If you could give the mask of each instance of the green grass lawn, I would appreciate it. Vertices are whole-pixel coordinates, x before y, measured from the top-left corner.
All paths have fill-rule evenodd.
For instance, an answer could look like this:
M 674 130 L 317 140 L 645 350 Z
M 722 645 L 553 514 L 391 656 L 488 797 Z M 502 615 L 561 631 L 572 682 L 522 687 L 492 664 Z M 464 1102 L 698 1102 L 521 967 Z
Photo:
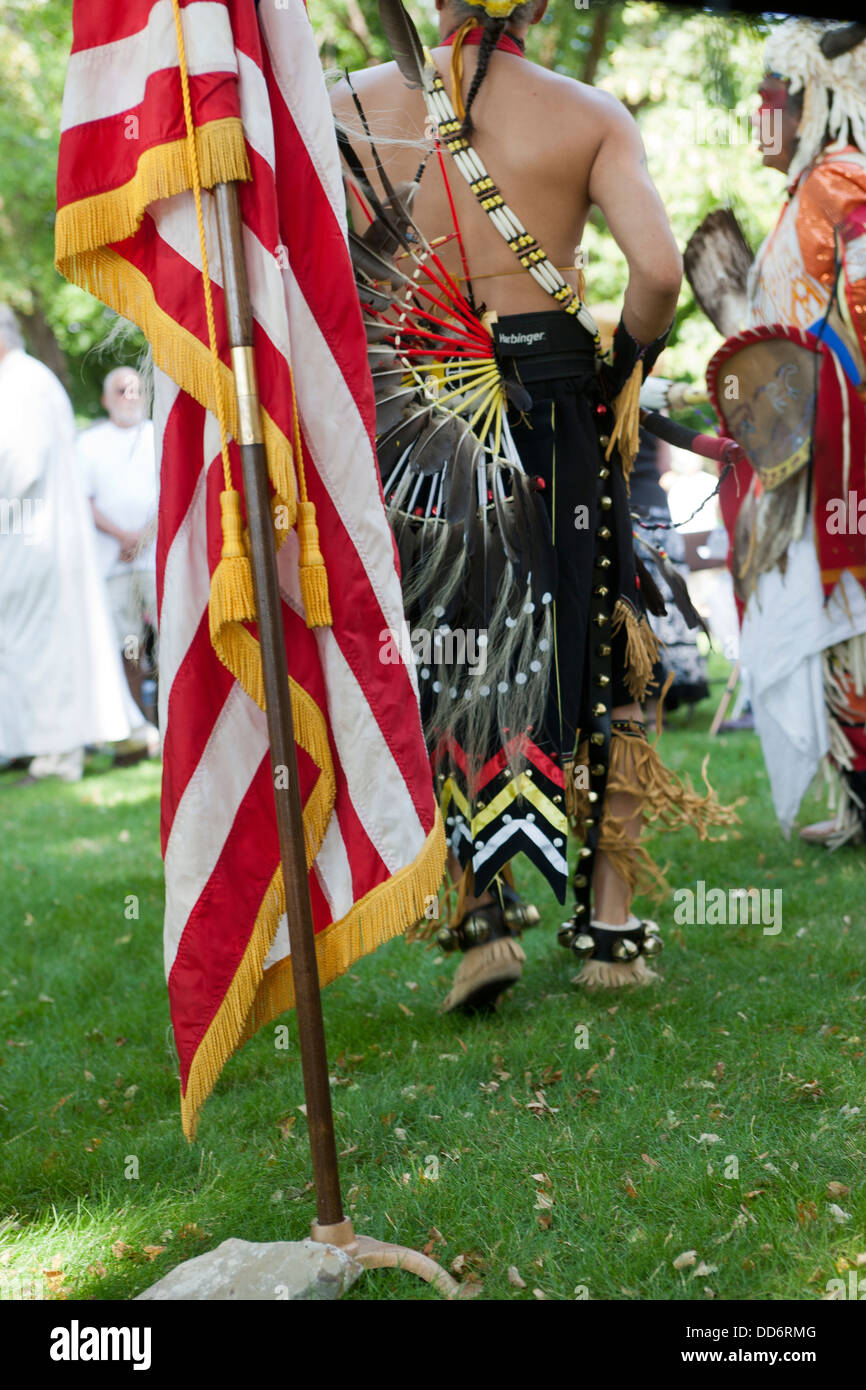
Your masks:
M 359 1232 L 424 1248 L 482 1285 L 490 1299 L 820 1299 L 828 1281 L 866 1250 L 866 1067 L 866 854 L 854 848 L 830 854 L 779 834 L 756 737 L 735 733 L 712 743 L 711 779 L 725 800 L 748 794 L 740 829 L 707 846 L 686 832 L 654 841 L 672 886 L 782 889 L 784 926 L 774 937 L 755 926 L 673 926 L 673 903 L 641 906 L 663 925 L 662 983 L 635 995 L 583 997 L 571 984 L 577 965 L 554 941 L 563 913 L 541 882 L 524 869 L 519 884 L 541 908 L 543 925 L 523 938 L 529 959 L 523 980 L 492 1018 L 471 1020 L 436 1015 L 453 968 L 436 950 L 395 941 L 326 989 L 324 999 L 345 1206 Z M 303 1238 L 315 1213 L 293 1015 L 290 1051 L 276 1049 L 271 1025 L 228 1064 L 191 1147 L 180 1132 L 176 1065 L 162 969 L 158 766 L 111 771 L 102 761 L 76 786 L 15 787 L 16 772 L 0 775 L 1 958 L 0 963 L 0 1297 L 127 1298 L 186 1258 L 233 1236 L 261 1240 Z M 661 744 L 667 762 L 697 778 L 718 686 L 690 726 L 673 716 Z M 357 1284 L 351 1299 L 435 1298 L 407 1274 L 376 1271 Z M 821 807 L 811 800 L 802 813 L 816 819 Z

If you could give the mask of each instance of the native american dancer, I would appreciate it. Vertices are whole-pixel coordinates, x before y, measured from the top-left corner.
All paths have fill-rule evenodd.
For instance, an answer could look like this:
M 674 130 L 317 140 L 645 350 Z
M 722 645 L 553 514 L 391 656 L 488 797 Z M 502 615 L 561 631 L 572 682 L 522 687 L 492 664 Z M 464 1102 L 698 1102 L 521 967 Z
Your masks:
M 635 124 L 614 98 L 530 65 L 523 55 L 524 37 L 545 12 L 547 1 L 438 0 L 441 44 L 427 52 L 399 0 L 380 0 L 381 19 L 397 63 L 354 74 L 333 93 L 350 194 L 352 245 L 377 397 L 377 448 L 384 491 L 401 557 L 405 602 L 426 733 L 450 842 L 450 873 L 458 898 L 439 943 L 465 951 L 445 1007 L 470 1009 L 491 1003 L 520 973 L 525 958 L 514 934 L 539 916 L 515 895 L 507 864 L 524 852 L 565 901 L 569 825 L 583 841 L 573 881 L 576 904 L 558 939 L 584 961 L 581 979 L 590 986 L 645 982 L 654 977 L 645 960 L 662 949 L 657 928 L 630 913 L 633 891 L 660 878 L 638 839 L 643 814 L 671 827 L 691 823 L 701 834 L 733 814 L 671 775 L 647 742 L 641 708 L 658 650 L 641 603 L 659 595 L 635 558 L 626 480 L 637 448 L 639 388 L 665 342 L 680 284 L 681 260 L 645 161 Z M 612 351 L 603 362 L 598 328 L 585 304 L 575 253 L 592 201 L 600 205 L 632 272 Z M 680 577 L 653 551 L 673 587 Z M 550 257 L 534 236 L 543 231 Z
M 727 428 L 750 455 L 722 490 L 722 506 L 732 539 L 732 571 L 743 614 L 741 654 L 779 821 L 787 834 L 822 761 L 841 775 L 831 779 L 838 804 L 835 819 L 801 830 L 802 836 L 834 846 L 861 836 L 866 819 L 866 430 L 864 367 L 866 347 L 866 26 L 788 19 L 768 38 L 758 136 L 765 165 L 787 174 L 787 194 L 777 225 L 763 243 L 745 279 L 742 308 L 746 331 L 726 341 L 709 366 L 711 396 Z

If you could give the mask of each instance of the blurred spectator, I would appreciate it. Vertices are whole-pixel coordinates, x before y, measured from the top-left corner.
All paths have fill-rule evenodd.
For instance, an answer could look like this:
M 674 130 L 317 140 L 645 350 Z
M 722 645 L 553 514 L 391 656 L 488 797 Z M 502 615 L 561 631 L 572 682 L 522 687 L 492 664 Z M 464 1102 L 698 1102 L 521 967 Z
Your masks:
M 648 621 L 662 644 L 660 657 L 654 674 L 657 682 L 656 695 L 670 676 L 674 677 L 665 701 L 668 712 L 682 706 L 691 707 L 709 695 L 706 661 L 698 649 L 695 631 L 688 628 L 684 617 L 671 599 L 670 590 L 658 569 L 642 551 L 641 556 L 667 604 L 667 615 L 659 617 L 649 614 Z M 635 521 L 635 531 L 652 545 L 662 547 L 685 581 L 689 575 L 683 538 L 672 526 L 668 500 L 660 481 L 660 473 L 672 449 L 641 429 L 639 451 L 633 467 L 630 483 L 630 497 L 633 514 L 641 517 L 648 525 Z
M 142 696 L 142 660 L 150 628 L 156 633 L 155 521 L 157 509 L 157 489 L 152 421 L 146 419 L 141 380 L 137 372 L 127 366 L 111 370 L 104 382 L 102 403 L 109 417 L 83 432 L 78 439 L 78 457 L 82 482 L 90 503 L 97 532 L 97 553 L 106 581 L 110 610 L 130 689 L 140 709 L 145 712 Z
M 48 368 L 25 353 L 16 318 L 8 307 L 0 304 L 0 758 L 31 757 L 31 777 L 57 776 L 72 782 L 82 777 L 84 745 L 124 740 L 130 736 L 130 700 L 122 679 L 94 548 L 93 530 L 75 466 L 75 429 L 71 406 L 62 385 Z

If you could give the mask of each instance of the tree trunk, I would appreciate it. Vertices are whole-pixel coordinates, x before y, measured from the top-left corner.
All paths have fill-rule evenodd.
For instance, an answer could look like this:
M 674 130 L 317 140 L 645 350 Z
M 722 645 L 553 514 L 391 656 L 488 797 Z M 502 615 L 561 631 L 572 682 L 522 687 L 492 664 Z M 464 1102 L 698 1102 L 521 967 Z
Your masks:
M 39 301 L 35 297 L 33 310 L 29 315 L 19 312 L 18 317 L 31 354 L 40 360 L 54 372 L 68 392 L 69 385 L 69 373 L 66 357 L 53 331 L 45 317 Z
M 610 24 L 610 14 L 608 8 L 597 11 L 594 21 L 589 49 L 586 57 L 582 79 L 585 84 L 592 85 L 599 63 L 604 52 L 605 44 Z

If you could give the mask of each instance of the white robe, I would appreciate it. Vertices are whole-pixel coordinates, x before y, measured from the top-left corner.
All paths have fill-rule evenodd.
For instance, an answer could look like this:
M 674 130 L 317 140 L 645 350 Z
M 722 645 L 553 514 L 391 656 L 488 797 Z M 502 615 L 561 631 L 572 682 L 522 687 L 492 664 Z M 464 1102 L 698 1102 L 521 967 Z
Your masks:
M 831 746 L 823 679 L 822 653 L 839 642 L 866 636 L 866 600 L 862 587 L 846 570 L 825 605 L 810 515 L 806 516 L 803 534 L 788 547 L 786 575 L 777 568 L 759 575 L 744 615 L 740 653 L 779 822 L 786 836 L 790 835 L 801 801 Z M 827 288 L 808 273 L 797 233 L 799 190 L 787 205 L 777 225 L 761 246 L 750 271 L 748 326 L 779 323 L 810 329 L 823 317 L 830 296 Z M 844 162 L 866 165 L 864 155 L 845 151 Z M 822 160 L 832 161 L 834 147 L 828 147 Z M 829 224 L 826 239 L 832 245 Z
M 109 617 L 103 582 L 96 564 L 92 521 L 76 470 L 74 420 L 67 395 L 52 371 L 17 348 L 0 360 L 0 755 L 7 758 L 62 753 L 86 745 L 128 739 L 135 716 Z
M 777 568 L 759 576 L 756 592 L 750 597 L 742 625 L 740 659 L 748 674 L 749 693 L 766 764 L 776 813 L 785 836 L 789 836 L 801 802 L 830 748 L 822 659 L 822 653 L 828 648 L 866 632 L 866 597 L 860 584 L 846 570 L 825 605 L 812 528 L 807 525 L 807 534 L 789 545 L 785 575 Z

